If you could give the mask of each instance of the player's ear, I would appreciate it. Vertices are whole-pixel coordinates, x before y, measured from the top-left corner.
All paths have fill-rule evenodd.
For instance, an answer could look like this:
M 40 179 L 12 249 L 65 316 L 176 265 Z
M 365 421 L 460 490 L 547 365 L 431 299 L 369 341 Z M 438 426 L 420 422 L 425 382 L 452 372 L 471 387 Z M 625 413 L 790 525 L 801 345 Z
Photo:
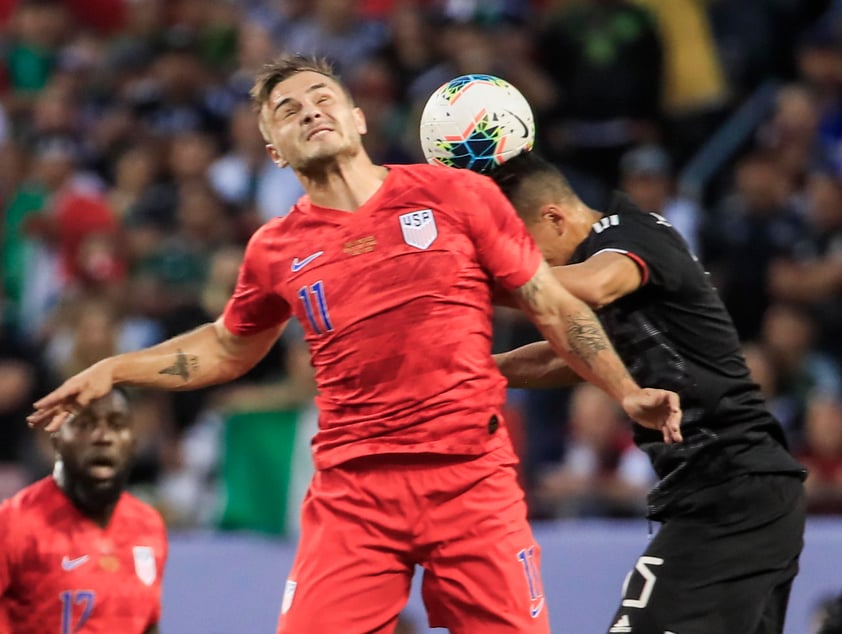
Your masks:
M 357 131 L 361 136 L 367 134 L 367 123 L 363 111 L 358 107 L 354 107 L 352 111 L 352 115 L 354 119 L 355 125 Z
M 269 156 L 274 163 L 280 167 L 283 168 L 289 165 L 289 164 L 283 157 L 279 151 L 271 144 L 266 144 L 265 147 Z
M 542 220 L 550 224 L 558 235 L 561 235 L 564 231 L 566 223 L 565 216 L 562 209 L 553 203 L 549 203 L 541 206 L 539 213 Z

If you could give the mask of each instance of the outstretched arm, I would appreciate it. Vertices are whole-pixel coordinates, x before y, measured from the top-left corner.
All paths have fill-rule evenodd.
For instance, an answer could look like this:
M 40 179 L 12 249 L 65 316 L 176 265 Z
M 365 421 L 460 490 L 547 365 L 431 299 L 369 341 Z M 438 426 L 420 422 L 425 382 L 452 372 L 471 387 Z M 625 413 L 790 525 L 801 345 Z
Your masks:
M 520 307 L 535 323 L 556 353 L 563 358 L 575 373 L 602 389 L 622 404 L 626 412 L 641 425 L 662 431 L 666 442 L 681 441 L 680 427 L 681 413 L 677 394 L 668 391 L 653 389 L 641 389 L 630 375 L 607 338 L 597 318 L 588 306 L 565 289 L 555 278 L 548 265 L 542 262 L 534 276 L 515 291 Z
M 509 388 L 519 388 L 542 389 L 565 387 L 581 382 L 582 378 L 578 375 L 557 355 L 548 342 L 542 341 L 525 345 L 510 351 L 492 355 L 500 371 L 507 379 Z
M 552 267 L 552 272 L 556 279 L 573 295 L 595 309 L 603 307 L 640 288 L 643 278 L 640 267 L 631 257 L 617 252 L 603 251 L 592 256 L 583 262 L 577 264 Z
M 541 331 L 555 352 L 580 376 L 601 388 L 618 401 L 640 389 L 616 354 L 593 311 L 559 284 L 546 263 L 542 263 L 530 281 L 516 290 L 519 305 Z
M 573 295 L 595 309 L 603 307 L 640 288 L 644 280 L 638 264 L 628 256 L 615 252 L 606 251 L 597 254 L 578 264 L 551 267 L 554 277 Z M 516 308 L 519 306 L 515 297 L 499 285 L 493 288 L 492 302 L 496 305 Z
M 55 431 L 66 420 L 92 401 L 103 396 L 118 384 L 169 390 L 191 390 L 232 380 L 247 372 L 265 355 L 281 333 L 285 323 L 250 336 L 236 336 L 227 329 L 221 318 L 215 321 L 146 349 L 114 356 L 103 360 L 65 381 L 61 386 L 35 403 L 35 412 L 27 418 L 30 426 L 44 426 L 47 431 Z

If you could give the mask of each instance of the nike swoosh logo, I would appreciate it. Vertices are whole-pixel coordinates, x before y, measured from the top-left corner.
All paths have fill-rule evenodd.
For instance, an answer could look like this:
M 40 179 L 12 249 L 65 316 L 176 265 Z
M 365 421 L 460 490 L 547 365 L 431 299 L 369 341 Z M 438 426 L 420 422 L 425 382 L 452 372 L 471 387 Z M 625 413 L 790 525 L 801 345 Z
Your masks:
M 72 570 L 80 566 L 85 563 L 89 560 L 89 555 L 84 555 L 74 559 L 64 556 L 61 562 L 61 566 L 63 570 L 68 571 Z
M 523 128 L 522 138 L 529 138 L 529 128 L 524 120 L 518 115 L 510 110 L 503 110 L 516 119 L 520 124 Z
M 307 257 L 300 261 L 297 257 L 293 259 L 291 266 L 292 272 L 297 272 L 307 265 L 320 256 L 325 252 L 319 251 Z

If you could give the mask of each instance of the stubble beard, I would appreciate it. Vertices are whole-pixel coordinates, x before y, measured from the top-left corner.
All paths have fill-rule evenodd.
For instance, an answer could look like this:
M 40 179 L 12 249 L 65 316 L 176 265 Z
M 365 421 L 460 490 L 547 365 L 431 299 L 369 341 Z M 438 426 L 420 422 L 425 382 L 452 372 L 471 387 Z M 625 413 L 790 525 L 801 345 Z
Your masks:
M 101 512 L 116 503 L 127 485 L 129 473 L 129 468 L 125 467 L 115 473 L 113 477 L 108 480 L 101 480 L 90 477 L 82 468 L 69 467 L 65 461 L 64 467 L 67 492 L 75 504 L 87 512 L 95 514 Z

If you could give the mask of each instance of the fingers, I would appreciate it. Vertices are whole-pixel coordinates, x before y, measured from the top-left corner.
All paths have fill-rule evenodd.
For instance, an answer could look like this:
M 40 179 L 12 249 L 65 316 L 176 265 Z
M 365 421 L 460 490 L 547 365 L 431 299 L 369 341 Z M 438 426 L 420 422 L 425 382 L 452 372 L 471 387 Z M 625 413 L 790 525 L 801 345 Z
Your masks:
M 679 396 L 673 391 L 648 388 L 643 390 L 638 404 L 648 412 L 653 428 L 660 429 L 662 433 L 664 444 L 670 444 L 684 441 L 680 429 L 682 414 Z
M 58 414 L 67 410 L 64 404 L 63 404 L 42 409 L 37 409 L 27 417 L 27 422 L 30 427 L 42 427 Z
M 662 425 L 661 429 L 665 444 L 679 443 L 683 441 L 683 437 L 680 430 L 680 423 L 681 417 L 680 413 L 676 415 L 672 412 L 666 422 Z
M 53 432 L 70 420 L 93 401 L 105 395 L 112 387 L 109 382 L 100 380 L 101 376 L 95 374 L 91 375 L 90 370 L 66 381 L 59 387 L 34 403 L 34 412 L 27 417 L 27 422 L 30 427 L 43 427 L 46 431 Z
M 668 426 L 671 431 L 671 435 L 674 442 L 682 442 L 683 438 L 680 427 L 683 414 L 680 404 L 679 396 L 673 392 L 668 392 L 670 411 L 668 422 Z
M 45 409 L 37 410 L 28 416 L 26 420 L 29 427 L 34 428 L 42 427 L 49 432 L 53 432 L 58 430 L 60 426 L 73 419 L 77 415 L 81 408 L 71 403 L 64 403 L 58 406 Z
M 65 411 L 55 414 L 50 421 L 45 427 L 45 431 L 52 433 L 59 430 L 61 426 L 69 422 L 78 415 L 78 411 Z
M 36 410 L 47 410 L 63 404 L 75 396 L 78 391 L 78 387 L 68 382 L 64 382 L 61 386 L 34 403 L 33 405 Z
M 683 440 L 680 428 L 682 416 L 682 411 L 680 405 L 680 399 L 676 393 L 669 391 L 661 391 L 662 402 L 666 409 L 666 417 L 662 425 L 662 430 L 664 437 L 664 441 L 667 445 L 676 442 L 682 442 Z
M 103 395 L 100 390 L 90 383 L 72 379 L 67 381 L 55 390 L 34 403 L 33 405 L 36 411 L 48 411 L 56 407 L 65 406 L 72 403 L 80 409 L 86 407 L 90 402 Z

